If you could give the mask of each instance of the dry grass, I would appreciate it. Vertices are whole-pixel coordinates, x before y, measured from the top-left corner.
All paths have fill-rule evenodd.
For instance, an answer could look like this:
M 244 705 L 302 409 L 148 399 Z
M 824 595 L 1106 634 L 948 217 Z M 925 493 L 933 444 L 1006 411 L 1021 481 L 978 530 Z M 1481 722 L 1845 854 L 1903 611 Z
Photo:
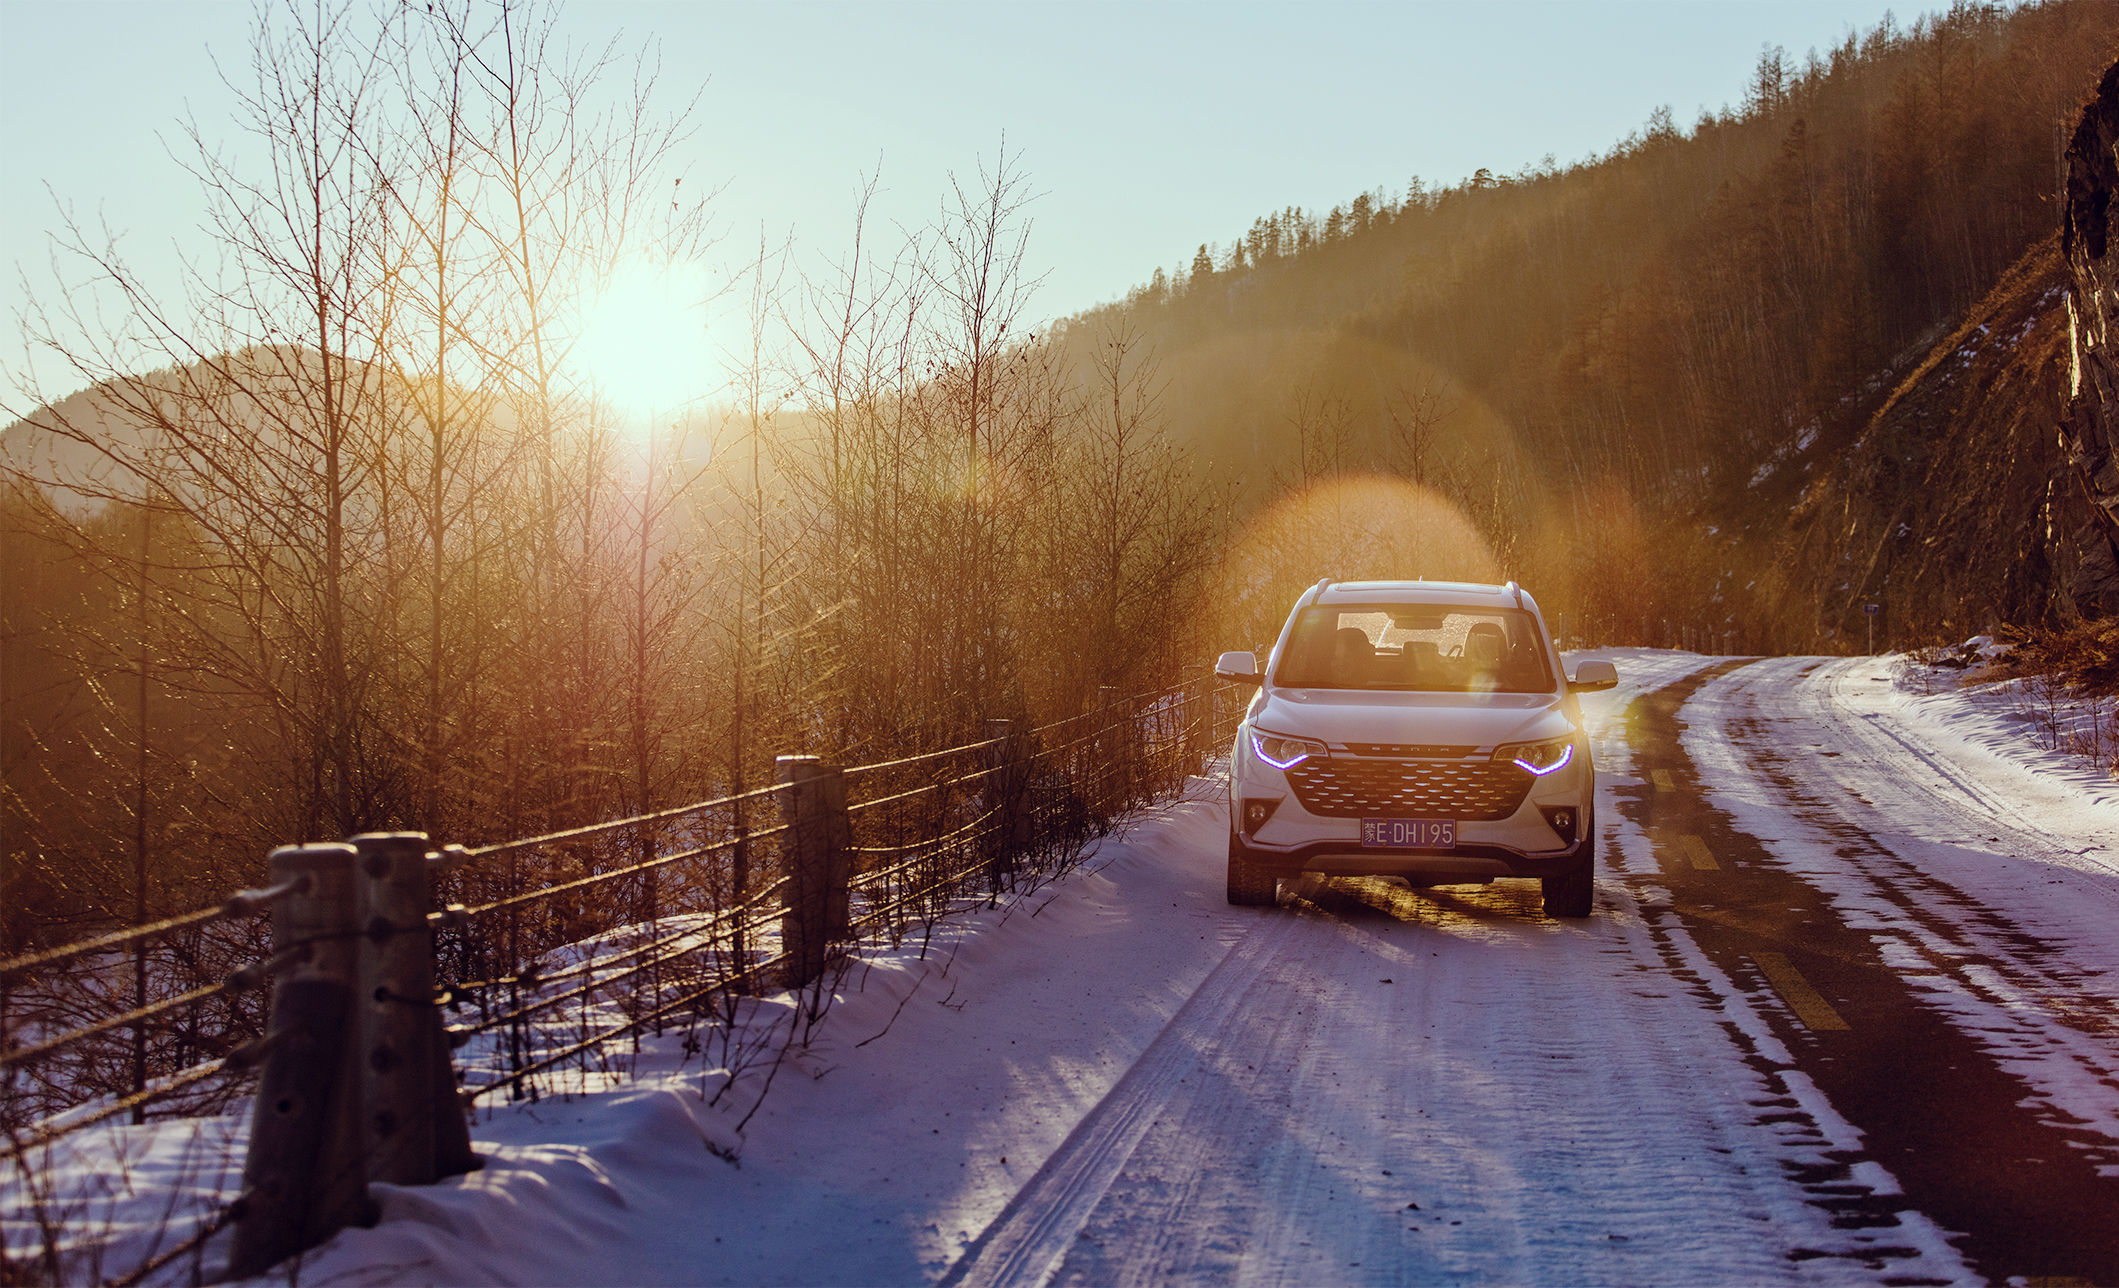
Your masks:
M 2049 628 L 2004 627 L 1991 638 L 1981 636 L 1957 645 L 1933 647 L 1914 651 L 1903 679 L 1919 691 L 1933 693 L 1962 683 L 1990 686 L 2003 693 L 2042 747 L 2087 761 L 2108 775 L 2119 777 L 2119 618 L 2105 618 Z
M 2018 679 L 2017 700 L 2022 712 L 2047 748 L 2083 758 L 2109 774 L 2119 777 L 2119 618 L 2108 617 L 2041 629 L 2003 628 L 1996 638 L 2005 647 L 1987 677 Z
M 2061 627 L 2028 629 L 2004 627 L 1996 637 L 2007 649 L 1999 661 L 1999 675 L 2026 677 L 2046 677 L 2063 688 L 2084 696 L 2103 697 L 2119 696 L 2119 617 L 2105 617 Z

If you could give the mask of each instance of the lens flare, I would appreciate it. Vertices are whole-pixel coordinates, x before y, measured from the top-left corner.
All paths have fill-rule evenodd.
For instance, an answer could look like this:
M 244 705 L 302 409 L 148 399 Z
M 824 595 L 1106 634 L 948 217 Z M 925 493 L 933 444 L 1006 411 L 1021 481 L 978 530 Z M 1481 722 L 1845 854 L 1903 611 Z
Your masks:
M 1293 597 L 1325 575 L 1337 580 L 1413 579 L 1499 582 L 1503 571 L 1473 523 L 1442 493 L 1389 475 L 1335 475 L 1283 496 L 1253 517 L 1231 546 L 1221 572 L 1220 603 L 1234 607 L 1239 619 L 1234 627 L 1254 641 L 1268 638 L 1277 630 Z

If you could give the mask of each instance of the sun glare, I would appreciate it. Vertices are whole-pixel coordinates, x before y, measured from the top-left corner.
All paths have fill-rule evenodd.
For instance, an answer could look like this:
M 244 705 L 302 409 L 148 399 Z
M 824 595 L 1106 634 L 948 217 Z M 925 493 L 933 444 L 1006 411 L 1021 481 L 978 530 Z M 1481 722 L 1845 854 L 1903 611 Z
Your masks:
M 597 294 L 587 313 L 573 359 L 601 396 L 632 418 L 667 415 L 694 399 L 712 396 L 724 381 L 709 335 L 705 301 L 709 288 L 703 269 L 632 263 L 618 270 Z
M 1383 578 L 1498 581 L 1502 571 L 1484 537 L 1459 505 L 1440 492 L 1392 476 L 1340 474 L 1284 494 L 1248 522 L 1233 548 L 1242 556 L 1234 563 L 1249 570 L 1266 570 L 1288 584 L 1301 586 L 1326 573 L 1338 579 Z

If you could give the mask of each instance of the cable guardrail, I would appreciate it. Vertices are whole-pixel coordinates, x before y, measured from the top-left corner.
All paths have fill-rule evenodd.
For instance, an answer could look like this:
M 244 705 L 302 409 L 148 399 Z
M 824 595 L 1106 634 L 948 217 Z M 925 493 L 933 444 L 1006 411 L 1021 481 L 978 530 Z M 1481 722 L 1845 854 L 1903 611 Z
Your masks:
M 847 806 L 848 814 L 856 814 L 875 808 L 892 804 L 985 779 L 1002 771 L 999 766 L 900 792 L 892 795 Z M 992 746 L 990 742 L 979 746 Z
M 574 966 L 547 973 L 536 971 L 534 962 L 528 973 L 489 980 L 465 981 L 449 985 L 451 991 L 469 991 L 502 986 L 529 984 L 547 984 L 591 972 L 608 962 L 634 956 L 648 949 L 641 947 L 634 947 L 603 958 L 591 958 Z M 733 913 L 754 907 L 784 887 L 784 878 L 756 893 L 744 904 L 728 910 Z M 696 930 L 683 930 L 668 939 L 697 935 Z
M 25 1071 L 77 1046 L 130 1028 L 136 1032 L 131 1085 L 126 1092 L 91 1094 L 85 1100 L 110 1102 L 87 1119 L 70 1118 L 78 1105 L 46 1113 L 25 1138 L 18 1130 L 24 1125 L 10 1120 L 6 1125 L 15 1136 L 1 1156 L 19 1163 L 26 1151 L 43 1147 L 76 1130 L 158 1101 L 223 1069 L 245 1070 L 256 1061 L 242 1058 L 247 1053 L 261 1055 L 255 1040 L 236 1045 L 227 1057 L 191 1066 L 176 1080 L 149 1076 L 146 1046 L 148 1022 L 217 998 L 253 992 L 278 968 L 309 949 L 296 944 L 275 955 L 227 972 L 222 978 L 23 1044 L 10 1032 L 6 1046 L 0 1049 L 0 1073 L 20 1077 Z M 0 961 L 0 978 L 12 982 L 41 968 L 130 947 L 137 950 L 148 941 L 221 921 L 253 916 L 305 888 L 298 882 L 239 892 L 223 904 Z M 56 1092 L 36 1099 L 49 1103 Z
M 899 854 L 919 851 L 949 843 L 998 816 L 1001 807 L 996 806 L 970 822 L 938 836 L 904 844 L 888 846 L 848 846 L 850 853 L 868 855 Z M 885 877 L 898 870 L 897 866 L 855 875 L 851 880 L 854 887 L 859 888 L 863 883 L 879 877 Z M 857 807 L 848 807 L 850 813 Z
M 950 747 L 884 762 L 848 767 L 842 772 L 848 781 L 873 773 L 903 768 L 939 759 L 968 754 L 996 746 L 1002 739 L 990 738 L 983 741 Z
M 1130 811 L 1181 790 L 1226 739 L 1237 710 L 1210 677 L 1136 695 L 1105 688 L 1083 710 L 1035 725 L 1026 719 L 989 720 L 984 738 L 842 769 L 808 757 L 781 757 L 776 783 L 612 820 L 475 846 L 433 845 L 423 833 L 378 833 L 272 852 L 270 884 L 209 907 L 0 961 L 0 984 L 10 987 L 80 958 L 131 959 L 156 940 L 271 912 L 271 944 L 231 971 L 89 1017 L 65 1031 L 6 1037 L 0 1065 L 8 1086 L 72 1048 L 135 1034 L 133 1086 L 69 1104 L 55 1079 L 37 1119 L 1 1118 L 0 1160 L 27 1176 L 67 1137 L 191 1092 L 215 1077 L 255 1076 L 257 1087 L 240 1197 L 206 1211 L 188 1239 L 134 1267 L 121 1282 L 141 1281 L 226 1235 L 223 1274 L 256 1274 L 368 1214 L 367 1183 L 425 1184 L 475 1167 L 464 1111 L 479 1103 L 589 1089 L 592 1077 L 624 1076 L 647 1033 L 683 1026 L 688 1054 L 699 1026 L 726 1033 L 747 996 L 808 996 L 814 1014 L 831 971 L 865 944 L 899 946 L 956 912 L 992 904 L 1061 874 Z M 212 1058 L 148 1069 L 137 1054 L 150 1029 L 217 1007 L 243 1006 L 270 982 L 270 1006 L 229 1019 Z
M 461 850 L 461 861 L 473 861 L 543 845 L 584 840 L 644 824 L 664 821 L 738 803 L 769 798 L 780 791 L 777 785 L 752 789 L 712 799 L 542 835 L 495 843 L 479 847 L 467 847 Z
M 467 918 L 536 902 L 600 885 L 624 877 L 648 872 L 734 846 L 738 841 L 731 839 L 652 859 L 561 884 L 493 901 L 474 908 L 461 909 L 460 915 Z M 777 836 L 786 830 L 784 826 L 749 833 L 747 838 L 753 841 Z
M 0 1054 L 0 1075 L 5 1075 L 11 1100 L 17 1096 L 21 1079 L 60 1055 L 129 1029 L 134 1033 L 129 1091 L 98 1095 L 58 1109 L 25 1126 L 9 1112 L 0 1164 L 26 1181 L 42 1166 L 48 1169 L 62 1142 L 123 1116 L 144 1123 L 150 1108 L 225 1075 L 248 1075 L 278 1044 L 267 1034 L 236 1044 L 226 1055 L 163 1073 L 150 1074 L 149 1024 L 181 1012 L 194 1012 L 214 998 L 252 993 L 277 970 L 311 951 L 308 945 L 292 945 L 269 957 L 248 963 L 216 979 L 22 1045 L 11 1032 Z M 0 979 L 12 984 L 40 970 L 102 956 L 140 956 L 149 943 L 221 922 L 251 917 L 306 889 L 305 882 L 293 879 L 268 888 L 242 891 L 218 905 L 0 961 Z M 237 1219 L 243 1205 L 241 1197 L 216 1205 L 199 1220 L 191 1236 L 161 1255 L 149 1259 L 115 1282 L 138 1282 L 200 1247 Z M 47 1093 L 24 1098 L 49 1104 L 54 1097 L 69 1098 L 62 1086 L 72 1080 L 64 1071 L 41 1075 Z M 31 1206 L 42 1205 L 31 1184 Z M 74 971 L 92 975 L 95 971 L 76 966 Z M 144 968 L 135 983 L 144 988 Z
M 614 964 L 684 941 L 697 941 L 716 932 L 716 927 L 686 928 L 661 938 L 585 962 L 576 967 L 526 980 L 519 977 L 505 982 L 512 984 L 530 982 L 544 986 L 586 976 L 586 983 L 470 1025 L 452 1027 L 448 1031 L 452 1039 L 467 1038 L 567 1002 L 577 1000 L 620 979 L 629 978 L 682 955 L 686 948 L 618 971 Z M 776 882 L 753 899 L 752 906 L 783 889 L 784 881 Z M 763 926 L 763 917 L 737 919 L 738 927 Z M 614 974 L 598 979 L 598 970 L 612 969 Z
M 129 945 L 222 920 L 252 916 L 270 906 L 273 902 L 296 892 L 295 884 L 283 883 L 274 887 L 240 891 L 222 904 L 119 930 L 49 949 L 41 950 L 0 961 L 0 980 L 6 980 L 79 956 Z
M 230 1059 L 215 1059 L 155 1080 L 146 1088 L 84 1112 L 73 1111 L 45 1123 L 26 1137 L 10 1142 L 10 1153 L 20 1156 L 42 1149 L 69 1135 L 112 1118 L 222 1072 L 230 1063 Z

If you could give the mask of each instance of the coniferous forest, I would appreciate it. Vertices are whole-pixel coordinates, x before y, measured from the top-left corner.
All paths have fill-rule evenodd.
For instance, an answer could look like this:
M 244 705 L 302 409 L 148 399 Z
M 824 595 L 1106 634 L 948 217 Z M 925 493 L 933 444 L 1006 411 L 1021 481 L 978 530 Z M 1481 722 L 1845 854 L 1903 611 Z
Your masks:
M 1419 181 L 1362 194 L 1324 214 L 1290 208 L 1263 217 L 1106 309 L 1067 323 L 1072 336 L 1126 317 L 1163 355 L 1175 436 L 1209 459 L 1241 464 L 1250 506 L 1294 483 L 1357 467 L 1420 482 L 1475 525 L 1493 559 L 1553 603 L 1631 641 L 1677 643 L 1684 622 L 1719 647 L 1826 653 L 1862 648 L 1866 601 L 1901 647 L 1956 639 L 2000 624 L 2063 621 L 2106 602 L 2113 570 L 2087 537 L 2088 505 L 2056 444 L 2067 328 L 2057 245 L 2064 148 L 2081 106 L 2119 50 L 2119 9 L 2058 2 L 2012 9 L 1963 3 L 1904 28 L 1889 21 L 1830 50 L 1765 50 L 1738 105 L 1685 125 L 1661 111 L 1602 156 L 1434 189 Z
M 762 784 L 780 752 L 870 758 L 961 742 L 989 716 L 1051 717 L 1191 676 L 1220 649 L 1255 645 L 1317 576 L 1513 577 L 1537 593 L 1570 641 L 1828 653 L 1861 649 L 1868 602 L 1896 647 L 2110 610 L 2115 571 L 2084 535 L 2090 510 L 2055 442 L 2065 338 L 2055 200 L 2068 128 L 2119 45 L 2119 6 L 2053 0 L 2012 9 L 1967 4 L 1798 56 L 1770 48 L 1730 108 L 1685 124 L 1661 111 L 1604 155 L 1438 186 L 1398 177 L 1323 214 L 1288 207 L 1200 247 L 1116 303 L 1048 324 L 1031 310 L 1029 172 L 1003 152 L 947 188 L 934 225 L 864 232 L 809 274 L 766 247 L 736 289 L 754 345 L 731 391 L 638 433 L 567 360 L 581 301 L 622 261 L 679 262 L 699 250 L 706 219 L 671 170 L 692 120 L 584 106 L 654 101 L 638 64 L 562 60 L 547 12 L 469 2 L 315 27 L 268 7 L 243 82 L 271 173 L 230 172 L 204 137 L 195 156 L 221 258 L 185 301 L 155 298 L 96 233 L 72 229 L 64 263 L 95 291 L 54 289 L 32 322 L 74 376 L 0 438 L 0 953 L 216 901 L 286 841 L 409 827 L 452 841 L 517 836 Z

